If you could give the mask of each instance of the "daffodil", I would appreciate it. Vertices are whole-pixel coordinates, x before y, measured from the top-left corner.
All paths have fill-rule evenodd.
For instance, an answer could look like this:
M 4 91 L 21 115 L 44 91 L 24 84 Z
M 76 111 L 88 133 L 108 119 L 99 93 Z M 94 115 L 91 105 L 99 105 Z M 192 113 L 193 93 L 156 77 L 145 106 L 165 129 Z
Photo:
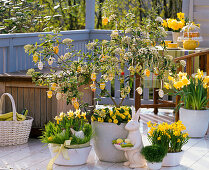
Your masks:
M 74 112 L 71 110 L 68 112 L 67 113 L 69 117 L 73 117 L 74 116 Z
M 56 83 L 52 83 L 51 86 L 51 90 L 55 90 L 57 85 Z
M 48 91 L 47 92 L 47 96 L 48 98 L 52 98 L 52 91 L 50 90 Z
M 165 81 L 164 86 L 166 89 L 170 89 L 170 87 L 169 83 L 166 83 Z
M 177 18 L 180 20 L 184 19 L 184 13 L 180 12 L 178 13 L 177 14 Z

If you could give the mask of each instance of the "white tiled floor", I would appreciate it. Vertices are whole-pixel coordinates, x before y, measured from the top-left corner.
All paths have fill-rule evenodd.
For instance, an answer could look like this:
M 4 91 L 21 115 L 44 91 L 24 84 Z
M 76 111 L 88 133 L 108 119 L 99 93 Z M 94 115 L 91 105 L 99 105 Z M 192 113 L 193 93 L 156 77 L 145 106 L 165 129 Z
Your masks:
M 45 170 L 50 159 L 50 154 L 48 148 L 41 143 L 38 139 L 30 139 L 28 144 L 20 145 L 18 146 L 0 147 L 0 170 L 4 169 L 5 170 L 9 169 L 20 170 Z M 169 168 L 167 167 L 163 167 L 162 170 L 187 170 L 185 169 L 194 170 L 209 170 L 209 141 L 207 137 L 200 139 L 190 139 L 188 143 L 183 147 L 184 155 L 180 166 L 176 167 Z M 54 170 L 66 170 L 70 169 L 77 170 L 101 170 L 105 169 L 110 170 L 127 170 L 130 168 L 125 167 L 120 163 L 108 163 L 99 161 L 94 152 L 94 150 L 92 150 L 89 155 L 88 160 L 86 165 L 70 167 L 64 166 L 60 166 L 54 165 Z M 144 145 L 148 145 L 149 143 L 146 136 L 147 130 L 146 125 L 142 123 L 140 129 L 143 137 L 143 141 Z M 146 166 L 145 168 L 141 168 L 141 170 L 147 170 Z

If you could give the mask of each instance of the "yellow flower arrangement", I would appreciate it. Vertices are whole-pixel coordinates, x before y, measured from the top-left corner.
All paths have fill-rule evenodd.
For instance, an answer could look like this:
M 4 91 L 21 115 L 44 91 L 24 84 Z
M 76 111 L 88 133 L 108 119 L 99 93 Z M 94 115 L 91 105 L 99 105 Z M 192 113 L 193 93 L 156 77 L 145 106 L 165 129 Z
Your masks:
M 207 104 L 208 101 L 207 96 L 209 85 L 209 76 L 204 76 L 203 71 L 202 72 L 199 68 L 197 71 L 197 73 L 194 77 L 190 77 L 186 74 L 188 73 L 179 72 L 176 77 L 174 77 L 168 76 L 168 81 L 170 82 L 164 82 L 164 87 L 167 89 L 173 89 L 175 93 L 181 96 L 181 101 L 182 101 L 177 107 L 177 109 L 181 108 L 179 107 L 184 104 L 184 108 L 194 110 L 203 110 L 206 108 Z
M 147 122 L 148 127 L 150 128 L 148 132 L 148 138 L 150 142 L 154 145 L 156 144 L 165 147 L 165 149 L 169 152 L 180 152 L 182 148 L 182 146 L 188 142 L 189 137 L 187 132 L 183 132 L 187 129 L 186 128 L 182 123 L 181 121 L 180 121 L 170 124 L 164 122 L 161 124 L 155 125 L 157 124 L 153 124 L 149 121 L 150 122 Z
M 114 123 L 120 125 L 122 123 L 126 123 L 131 120 L 131 118 L 132 112 L 130 107 L 124 106 L 122 106 L 119 108 L 114 107 L 110 109 L 111 108 L 98 109 L 94 110 L 94 112 L 91 118 L 92 122 L 94 121 L 103 122 Z

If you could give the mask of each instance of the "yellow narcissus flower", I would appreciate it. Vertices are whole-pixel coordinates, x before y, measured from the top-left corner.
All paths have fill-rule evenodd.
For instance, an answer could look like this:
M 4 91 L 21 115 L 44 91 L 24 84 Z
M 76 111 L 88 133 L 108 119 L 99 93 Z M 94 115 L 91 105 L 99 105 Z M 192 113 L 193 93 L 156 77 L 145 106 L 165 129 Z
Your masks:
M 77 110 L 79 109 L 79 103 L 77 101 L 73 103 L 74 108 Z
M 113 123 L 117 124 L 118 122 L 118 120 L 116 119 L 114 119 Z
M 145 68 L 144 73 L 148 78 L 150 75 L 150 70 L 146 69 Z
M 204 75 L 202 69 L 201 72 L 199 68 L 197 71 L 197 75 L 196 73 L 195 78 L 200 79 L 204 76 L 202 75 Z
M 168 27 L 168 24 L 166 20 L 163 20 L 162 25 L 165 29 L 166 28 Z
M 161 137 L 158 137 L 157 140 L 161 140 Z
M 177 143 L 180 143 L 182 141 L 179 139 L 178 138 Z
M 179 89 L 183 87 L 183 83 L 180 81 L 176 81 L 178 82 L 174 82 L 173 86 L 177 89 Z
M 203 89 L 204 87 L 205 89 L 209 87 L 208 86 L 205 82 L 203 85 Z
M 205 76 L 203 82 L 207 84 L 209 83 L 209 76 Z
M 49 138 L 48 136 L 48 141 L 52 141 L 53 139 L 53 137 L 51 135 Z
M 180 20 L 184 19 L 184 13 L 180 12 L 178 13 L 177 14 L 177 18 Z
M 170 76 L 168 76 L 168 80 L 174 82 L 174 78 Z
M 57 46 L 53 47 L 53 50 L 55 54 L 58 54 L 59 50 L 59 48 L 60 47 Z
M 103 82 L 101 83 L 100 84 L 100 89 L 103 90 L 105 89 L 105 83 Z
M 150 127 L 152 127 L 152 124 L 150 120 L 148 123 L 147 121 L 147 126 Z
M 111 119 L 116 119 L 116 115 L 115 115 L 111 117 L 113 118 Z
M 74 112 L 71 110 L 68 112 L 67 113 L 69 117 L 73 117 L 74 116 Z
M 190 81 L 188 80 L 186 76 L 183 76 L 181 80 L 183 84 L 183 86 L 186 86 L 190 84 Z
M 164 86 L 166 89 L 170 89 L 170 87 L 169 83 L 166 83 L 165 81 Z
M 85 119 L 86 119 L 86 112 L 82 112 L 81 116 Z
M 108 119 L 108 122 L 111 123 L 112 123 L 112 119 Z
M 105 25 L 109 24 L 108 23 L 108 18 L 106 17 L 105 16 L 102 20 L 102 24 Z
M 77 68 L 77 72 L 81 72 L 82 69 L 81 66 L 78 66 Z
M 180 71 L 178 74 L 179 79 L 181 80 L 183 76 L 184 77 L 185 76 L 186 78 L 187 74 L 188 73 L 184 73 Z
M 33 61 L 36 63 L 37 62 L 39 58 L 36 52 L 33 56 Z
M 47 96 L 48 98 L 52 98 L 52 91 L 47 91 Z
M 94 82 L 96 79 L 96 73 L 92 73 L 91 76 L 91 80 Z
M 52 83 L 51 86 L 51 90 L 55 90 L 57 85 L 56 83 Z

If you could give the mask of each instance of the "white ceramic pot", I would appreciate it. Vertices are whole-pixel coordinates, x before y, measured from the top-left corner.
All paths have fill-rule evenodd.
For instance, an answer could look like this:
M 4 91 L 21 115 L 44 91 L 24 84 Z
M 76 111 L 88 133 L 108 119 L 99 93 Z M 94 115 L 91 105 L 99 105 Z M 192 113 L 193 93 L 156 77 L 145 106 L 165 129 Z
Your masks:
M 180 37 L 180 32 L 172 32 L 173 43 L 177 43 L 178 37 Z
M 168 167 L 172 166 L 176 166 L 180 165 L 180 162 L 183 156 L 183 152 L 184 153 L 182 150 L 181 152 L 171 153 L 167 153 L 167 154 L 164 158 L 162 164 L 162 166 L 168 166 Z
M 81 165 L 86 163 L 88 158 L 88 156 L 92 147 L 93 146 L 91 146 L 87 147 L 74 149 L 67 149 L 67 152 L 70 159 L 68 160 L 64 158 L 62 153 L 60 153 L 60 154 L 57 159 L 56 159 L 54 163 L 58 165 L 65 165 L 67 166 L 72 165 L 70 166 L 77 165 Z M 53 152 L 53 150 L 51 146 L 52 145 L 48 145 L 52 158 L 56 156 L 57 152 Z
M 188 132 L 190 138 L 191 137 L 204 137 L 206 133 L 208 128 L 209 118 L 209 110 L 190 110 L 182 108 L 180 108 L 180 119 L 182 122 L 186 127 L 186 131 Z
M 112 139 L 113 140 L 120 138 L 124 139 L 127 138 L 128 133 L 129 132 L 125 130 L 125 123 L 122 123 L 119 125 L 112 123 L 108 123 L 104 122 L 102 123 L 95 121 L 93 123 L 92 121 L 92 126 L 95 133 L 94 138 L 94 146 L 95 152 L 98 157 L 100 161 L 111 162 L 122 162 L 126 161 L 126 159 L 123 151 L 120 151 L 116 149 L 112 143 Z
M 161 168 L 162 164 L 162 162 L 147 162 L 147 164 L 148 168 L 152 170 L 153 168 L 153 170 L 156 169 L 156 170 Z

